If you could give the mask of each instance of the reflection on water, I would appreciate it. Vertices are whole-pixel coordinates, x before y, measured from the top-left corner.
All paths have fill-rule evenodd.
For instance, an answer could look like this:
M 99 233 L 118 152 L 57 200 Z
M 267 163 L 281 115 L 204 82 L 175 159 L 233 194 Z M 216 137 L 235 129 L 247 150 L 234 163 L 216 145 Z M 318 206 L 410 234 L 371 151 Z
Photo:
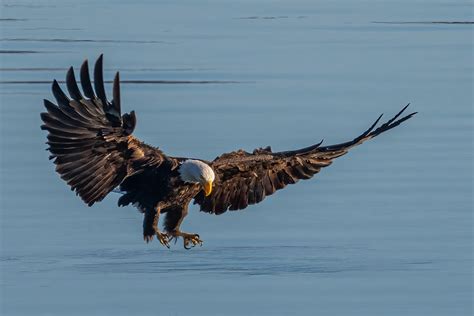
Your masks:
M 234 6 L 219 1 L 197 2 L 123 1 L 113 2 L 47 0 L 40 4 L 31 1 L 3 2 L 0 21 L 0 156 L 1 238 L 0 313 L 7 315 L 291 315 L 468 315 L 472 313 L 472 175 L 473 131 L 472 4 L 448 4 L 442 1 L 342 2 L 297 0 L 288 3 L 240 1 Z M 180 242 L 167 251 L 156 243 L 144 244 L 141 235 L 141 215 L 132 208 L 116 208 L 116 194 L 88 209 L 57 176 L 45 150 L 45 134 L 39 129 L 43 98 L 53 99 L 49 88 L 53 78 L 63 79 L 70 64 L 77 68 L 85 58 L 93 60 L 103 52 L 105 57 L 105 76 L 109 92 L 115 71 L 122 72 L 122 110 L 135 110 L 138 117 L 136 136 L 172 155 L 212 159 L 223 152 L 243 148 L 249 151 L 269 145 L 277 151 L 307 146 L 325 138 L 325 144 L 338 143 L 359 134 L 382 112 L 390 117 L 409 101 L 419 114 L 404 125 L 342 157 L 314 179 L 291 186 L 247 210 L 216 216 L 200 213 L 193 207 L 183 226 L 189 231 L 200 233 L 205 245 L 185 252 Z
M 54 255 L 14 256 L 1 258 L 6 266 L 22 263 L 28 263 L 29 269 L 22 272 L 32 274 L 62 270 L 71 273 L 107 274 L 112 273 L 119 274 L 123 273 L 164 274 L 186 272 L 197 274 L 226 275 L 281 275 L 341 273 L 354 271 L 363 272 L 433 270 L 434 261 L 410 260 L 399 258 L 393 260 L 386 258 L 374 258 L 376 252 L 372 249 L 356 247 L 306 246 L 270 246 L 266 247 L 238 246 L 229 246 L 210 249 L 203 248 L 196 251 L 175 250 L 169 251 L 158 251 L 154 249 L 139 250 L 105 249 L 79 252 L 73 251 L 62 253 L 59 257 Z M 344 252 L 344 256 L 339 255 Z M 364 256 L 359 255 L 364 252 Z

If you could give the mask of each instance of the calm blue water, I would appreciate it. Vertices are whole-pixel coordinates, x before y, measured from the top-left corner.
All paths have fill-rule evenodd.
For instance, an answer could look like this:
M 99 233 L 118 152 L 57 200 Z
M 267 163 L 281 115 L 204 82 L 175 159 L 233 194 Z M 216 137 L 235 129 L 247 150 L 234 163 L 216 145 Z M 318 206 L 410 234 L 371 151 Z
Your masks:
M 1 255 L 0 298 L 1 315 L 468 315 L 472 314 L 473 107 L 473 25 L 372 23 L 381 22 L 473 21 L 470 1 L 242 1 L 231 2 L 217 1 L 4 1 L 0 10 Z M 47 158 L 44 132 L 39 129 L 43 98 L 51 98 L 50 80 L 64 78 L 68 65 L 79 66 L 86 57 L 92 60 L 104 52 L 107 79 L 118 69 L 123 80 L 197 81 L 189 84 L 122 84 L 122 109 L 136 110 L 139 122 L 135 135 L 173 155 L 211 159 L 223 152 L 271 145 L 275 151 L 307 146 L 324 138 L 326 143 L 344 142 L 361 132 L 382 112 L 391 115 L 408 102 L 420 113 L 406 124 L 342 157 L 312 180 L 299 183 L 246 210 L 217 216 L 200 213 L 194 206 L 182 228 L 202 235 L 204 246 L 186 252 L 179 243 L 170 250 L 141 241 L 141 215 L 132 208 L 116 208 L 116 193 L 92 208 L 86 207 L 55 174 L 53 165 Z

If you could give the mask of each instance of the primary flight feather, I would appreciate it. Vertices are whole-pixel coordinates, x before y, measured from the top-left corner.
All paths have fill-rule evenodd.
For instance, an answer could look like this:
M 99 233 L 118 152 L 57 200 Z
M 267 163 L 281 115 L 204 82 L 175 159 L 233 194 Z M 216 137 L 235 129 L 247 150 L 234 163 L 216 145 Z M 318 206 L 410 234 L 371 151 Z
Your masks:
M 90 206 L 101 200 L 117 186 L 123 194 L 118 201 L 119 206 L 133 204 L 144 214 L 143 231 L 144 240 L 150 242 L 155 235 L 160 243 L 168 247 L 171 239 L 183 238 L 185 249 L 203 243 L 199 235 L 182 232 L 180 226 L 188 211 L 188 205 L 193 199 L 203 212 L 221 214 L 229 210 L 238 210 L 260 202 L 267 196 L 301 179 L 309 179 L 323 168 L 330 165 L 334 159 L 347 153 L 349 149 L 397 126 L 413 116 L 416 112 L 400 117 L 408 105 L 390 120 L 376 128 L 381 116 L 363 133 L 351 141 L 335 145 L 323 146 L 319 143 L 299 150 L 274 152 L 269 147 L 256 149 L 251 153 L 241 150 L 223 154 L 212 161 L 168 156 L 156 147 L 145 144 L 132 135 L 136 122 L 135 112 L 121 115 L 120 86 L 119 72 L 115 75 L 111 102 L 107 100 L 103 78 L 103 58 L 101 54 L 96 63 L 94 70 L 94 89 L 91 83 L 87 59 L 82 65 L 80 72 L 81 91 L 78 86 L 72 66 L 67 73 L 66 82 L 69 98 L 61 89 L 56 80 L 51 86 L 57 105 L 45 99 L 46 112 L 40 114 L 44 124 L 40 127 L 48 132 L 47 142 L 56 170 L 72 189 Z M 165 214 L 163 232 L 158 229 L 159 216 Z

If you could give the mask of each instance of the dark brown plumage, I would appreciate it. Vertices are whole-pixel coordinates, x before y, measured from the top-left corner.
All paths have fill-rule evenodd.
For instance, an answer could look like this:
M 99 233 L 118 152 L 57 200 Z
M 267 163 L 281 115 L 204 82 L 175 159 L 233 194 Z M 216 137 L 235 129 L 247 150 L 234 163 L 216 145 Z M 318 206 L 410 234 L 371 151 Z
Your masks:
M 381 117 L 367 130 L 352 141 L 329 146 L 315 145 L 294 151 L 272 152 L 269 147 L 257 149 L 250 153 L 241 150 L 221 155 L 211 162 L 201 160 L 214 171 L 215 179 L 212 187 L 206 188 L 203 175 L 198 174 L 195 181 L 187 179 L 183 174 L 182 166 L 191 159 L 167 156 L 156 147 L 150 146 L 134 138 L 132 134 L 136 124 L 135 112 L 121 115 L 119 72 L 115 76 L 113 84 L 112 101 L 108 101 L 104 87 L 101 55 L 95 64 L 94 73 L 94 89 L 90 79 L 87 60 L 83 63 L 80 73 L 82 93 L 78 87 L 72 66 L 67 73 L 66 84 L 70 97 L 63 92 L 55 80 L 52 89 L 57 105 L 47 100 L 43 101 L 47 112 L 40 114 L 43 121 L 42 129 L 47 130 L 49 150 L 56 166 L 56 170 L 81 199 L 90 206 L 101 200 L 117 186 L 123 193 L 118 202 L 120 206 L 134 204 L 144 215 L 143 233 L 145 241 L 150 241 L 155 235 L 162 244 L 169 246 L 169 239 L 183 237 L 185 248 L 202 243 L 198 235 L 184 233 L 179 230 L 180 225 L 187 213 L 189 202 L 194 199 L 194 203 L 200 205 L 201 211 L 220 215 L 228 210 L 238 210 L 260 202 L 266 197 L 281 189 L 302 179 L 309 179 L 325 167 L 330 165 L 334 159 L 347 153 L 349 149 L 397 126 L 413 116 L 416 112 L 399 118 L 409 105 L 404 107 L 397 115 L 379 127 L 375 128 Z M 158 230 L 159 214 L 166 214 L 163 233 Z M 194 167 L 202 167 L 194 160 Z

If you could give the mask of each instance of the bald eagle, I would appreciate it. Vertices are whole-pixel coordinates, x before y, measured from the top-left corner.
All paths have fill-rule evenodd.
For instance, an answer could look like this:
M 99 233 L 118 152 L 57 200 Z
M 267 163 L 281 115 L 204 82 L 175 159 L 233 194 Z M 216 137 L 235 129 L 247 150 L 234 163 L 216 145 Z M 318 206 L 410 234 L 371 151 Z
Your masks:
M 323 168 L 329 166 L 334 159 L 346 154 L 350 149 L 395 127 L 412 117 L 416 112 L 400 117 L 408 105 L 390 120 L 376 128 L 381 116 L 361 135 L 350 141 L 322 147 L 322 142 L 302 149 L 279 152 L 273 152 L 270 147 L 255 149 L 252 153 L 241 150 L 223 154 L 212 161 L 169 156 L 156 147 L 148 145 L 133 136 L 136 120 L 134 111 L 121 115 L 120 81 L 118 71 L 113 82 L 112 101 L 107 100 L 103 78 L 103 55 L 95 63 L 93 88 L 89 73 L 87 60 L 81 65 L 80 76 L 81 92 L 76 81 L 73 68 L 68 69 L 66 83 L 69 97 L 62 90 L 55 79 L 51 86 L 57 105 L 45 99 L 46 112 L 40 114 L 44 124 L 40 127 L 48 132 L 47 145 L 56 166 L 56 171 L 88 206 L 102 200 L 109 193 L 118 187 L 122 194 L 118 201 L 118 206 L 135 205 L 144 216 L 143 227 L 143 238 L 148 243 L 155 236 L 160 243 L 169 248 L 170 241 L 182 237 L 185 249 L 203 244 L 200 235 L 182 232 L 180 227 L 188 212 L 188 205 L 194 198 L 194 203 L 199 205 L 201 211 L 219 215 L 229 210 L 240 210 L 262 201 L 267 196 L 301 179 L 309 179 Z M 158 223 L 160 215 L 165 215 L 163 232 L 159 230 Z

